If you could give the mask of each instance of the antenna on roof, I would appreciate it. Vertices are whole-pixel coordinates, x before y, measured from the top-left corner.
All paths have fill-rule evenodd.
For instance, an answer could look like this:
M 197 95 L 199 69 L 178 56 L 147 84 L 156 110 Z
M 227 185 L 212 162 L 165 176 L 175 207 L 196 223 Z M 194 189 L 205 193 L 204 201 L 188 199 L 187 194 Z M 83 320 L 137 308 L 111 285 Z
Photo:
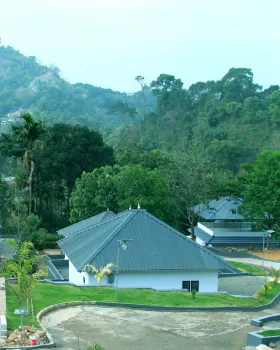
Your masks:
M 138 202 L 138 211 L 140 208 L 140 204 Z
M 132 210 L 131 204 L 129 207 L 129 210 Z
M 109 211 L 109 208 L 107 208 L 107 211 Z

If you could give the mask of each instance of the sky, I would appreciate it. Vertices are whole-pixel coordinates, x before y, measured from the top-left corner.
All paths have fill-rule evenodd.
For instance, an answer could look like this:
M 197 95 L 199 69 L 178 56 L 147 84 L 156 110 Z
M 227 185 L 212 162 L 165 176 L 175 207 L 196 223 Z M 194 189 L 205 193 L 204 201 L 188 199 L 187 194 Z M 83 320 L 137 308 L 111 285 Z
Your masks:
M 140 89 L 134 77 L 143 75 L 147 84 L 156 79 L 161 73 L 174 75 L 182 80 L 186 87 L 198 81 L 215 80 L 221 79 L 231 67 L 244 67 L 253 69 L 255 81 L 265 87 L 274 84 L 280 84 L 280 23 L 279 19 L 280 7 L 280 0 L 102 0 L 4 0 L 0 7 L 0 35 L 3 45 L 11 46 L 28 56 L 35 56 L 45 65 L 53 64 L 59 67 L 62 77 L 73 83 L 81 82 L 125 92 L 133 92 Z

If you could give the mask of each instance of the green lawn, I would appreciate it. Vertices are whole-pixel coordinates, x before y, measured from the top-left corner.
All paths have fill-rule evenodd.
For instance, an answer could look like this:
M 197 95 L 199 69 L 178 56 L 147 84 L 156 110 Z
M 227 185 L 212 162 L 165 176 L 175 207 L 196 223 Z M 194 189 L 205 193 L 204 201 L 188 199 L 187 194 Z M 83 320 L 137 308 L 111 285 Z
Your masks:
M 275 329 L 271 330 L 268 330 L 257 333 L 260 334 L 260 335 L 268 337 L 269 336 L 276 336 L 280 335 L 280 329 Z
M 239 270 L 243 272 L 247 272 L 253 274 L 265 274 L 261 268 L 239 262 L 231 261 L 226 261 L 235 267 Z
M 153 305 L 184 306 L 196 306 L 200 307 L 221 306 L 252 306 L 267 303 L 276 295 L 280 292 L 280 284 L 275 285 L 271 283 L 272 289 L 268 290 L 267 297 L 264 297 L 263 291 L 260 291 L 258 295 L 254 298 L 238 298 L 230 296 L 226 294 L 197 294 L 196 299 L 192 299 L 191 293 L 183 292 L 159 292 L 148 289 L 119 289 L 118 302 Z M 114 301 L 114 288 L 104 287 L 101 292 L 98 287 L 78 287 L 67 285 L 57 285 L 45 283 L 40 283 L 35 287 L 33 300 L 35 313 L 36 314 L 41 310 L 50 305 L 62 302 L 83 300 L 102 301 Z M 20 316 L 13 314 L 15 308 L 19 307 L 17 299 L 14 293 L 8 285 L 6 289 L 7 301 L 7 314 L 8 328 L 12 330 L 19 326 Z M 29 322 L 32 324 L 37 325 L 37 322 Z

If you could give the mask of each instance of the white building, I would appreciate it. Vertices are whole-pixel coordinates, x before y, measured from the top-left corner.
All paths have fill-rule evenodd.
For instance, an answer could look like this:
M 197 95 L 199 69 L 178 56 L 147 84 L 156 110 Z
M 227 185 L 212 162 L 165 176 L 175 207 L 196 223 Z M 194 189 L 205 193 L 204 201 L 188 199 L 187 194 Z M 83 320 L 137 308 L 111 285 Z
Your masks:
M 99 268 L 110 263 L 117 265 L 117 254 L 119 246 L 119 259 L 118 263 L 119 271 L 118 287 L 123 288 L 150 288 L 158 290 L 170 290 L 195 289 L 200 292 L 218 292 L 218 270 L 232 268 L 224 260 L 185 236 L 147 212 L 148 211 L 140 209 L 126 211 L 117 215 L 111 212 L 106 212 L 63 229 L 57 232 L 65 236 L 65 238 L 57 242 L 69 260 L 69 282 L 79 285 L 98 286 L 93 274 L 83 271 L 85 265 L 89 264 Z M 102 284 L 106 286 L 115 286 L 116 280 L 116 268 L 112 274 L 104 278 Z M 127 250 L 122 250 L 122 242 L 127 240 Z

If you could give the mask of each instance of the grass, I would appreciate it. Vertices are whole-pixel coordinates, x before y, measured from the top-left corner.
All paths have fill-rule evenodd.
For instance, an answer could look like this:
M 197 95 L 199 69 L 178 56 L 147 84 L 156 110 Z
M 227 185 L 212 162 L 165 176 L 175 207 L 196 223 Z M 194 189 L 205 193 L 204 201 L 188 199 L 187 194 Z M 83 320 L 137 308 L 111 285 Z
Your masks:
M 263 289 L 253 298 L 239 298 L 224 294 L 197 294 L 195 299 L 193 299 L 191 293 L 183 292 L 160 292 L 149 289 L 119 289 L 118 302 L 153 305 L 177 306 L 200 307 L 223 306 L 255 306 L 267 303 L 280 292 L 280 284 L 274 285 L 272 282 L 265 298 Z M 35 287 L 33 295 L 34 311 L 36 315 L 41 310 L 48 306 L 62 302 L 86 300 L 95 301 L 114 301 L 115 288 L 103 287 L 101 293 L 98 287 L 78 287 L 67 285 L 57 285 L 45 283 L 40 283 Z M 19 307 L 17 298 L 11 288 L 7 285 L 6 291 L 7 305 L 7 314 L 8 328 L 13 329 L 18 328 L 20 321 L 20 316 L 14 314 L 14 309 Z M 31 322 L 23 321 L 38 327 L 37 321 Z
M 268 330 L 260 332 L 258 334 L 265 337 L 274 336 L 280 335 L 280 329 L 275 329 L 271 330 Z
M 226 261 L 235 267 L 239 270 L 243 272 L 247 272 L 253 274 L 260 274 L 265 275 L 265 273 L 261 268 L 239 262 L 231 261 Z

